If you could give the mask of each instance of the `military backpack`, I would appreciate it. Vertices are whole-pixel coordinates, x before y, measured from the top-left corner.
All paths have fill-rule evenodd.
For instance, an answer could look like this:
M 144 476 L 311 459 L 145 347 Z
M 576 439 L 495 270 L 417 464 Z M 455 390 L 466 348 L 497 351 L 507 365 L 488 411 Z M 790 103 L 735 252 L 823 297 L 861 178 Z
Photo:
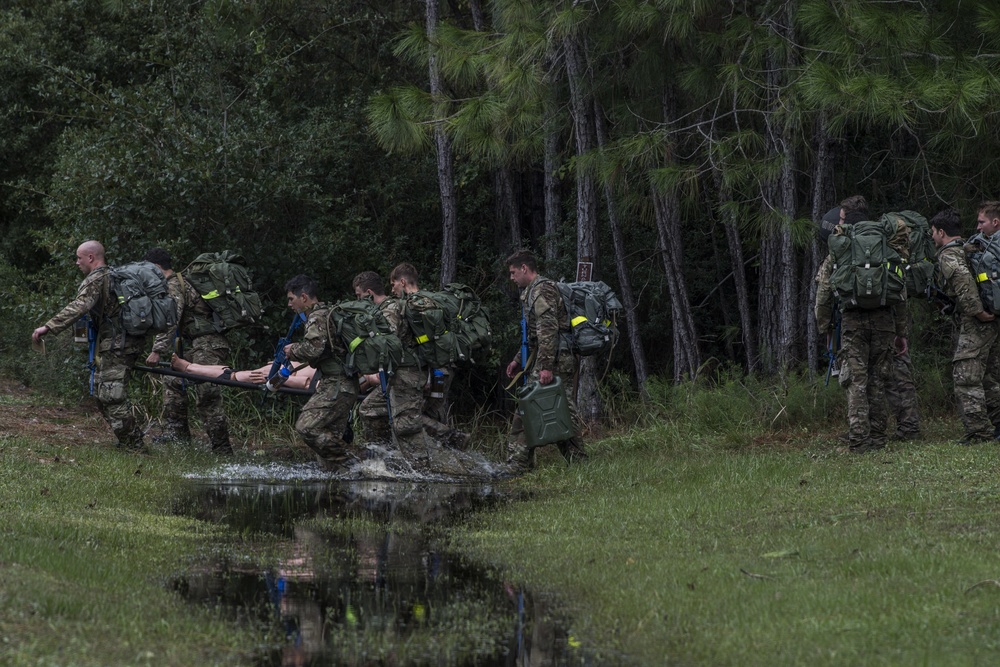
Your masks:
M 328 309 L 328 336 L 338 335 L 346 348 L 347 354 L 343 364 L 346 375 L 375 373 L 383 370 L 390 373 L 403 364 L 404 354 L 402 343 L 377 305 L 368 299 L 341 301 Z
M 981 233 L 977 233 L 969 239 L 966 246 L 967 254 L 972 274 L 977 284 L 980 298 L 986 311 L 993 314 L 1000 314 L 1000 239 L 997 234 L 987 237 Z
M 109 268 L 108 288 L 112 297 L 116 300 L 119 307 L 118 322 L 114 325 L 128 336 L 143 336 L 148 332 L 161 333 L 167 331 L 177 324 L 177 304 L 167 291 L 167 281 L 161 270 L 151 262 L 142 261 Z
M 896 232 L 896 223 L 884 217 L 879 221 L 864 221 L 839 227 L 840 232 L 829 235 L 828 244 L 833 266 L 831 277 L 831 286 L 844 309 L 878 309 L 900 303 L 905 299 L 906 283 L 903 260 L 889 242 Z
M 492 332 L 489 313 L 482 305 L 478 296 L 472 288 L 462 283 L 449 283 L 439 292 L 427 293 L 440 306 L 447 316 L 450 329 L 454 332 L 456 341 L 456 363 L 460 365 L 470 365 L 487 362 L 492 348 Z
M 212 313 L 211 320 L 201 317 L 196 318 L 188 331 L 189 335 L 196 336 L 212 333 L 223 333 L 231 329 L 257 322 L 262 313 L 261 299 L 253 289 L 246 260 L 240 255 L 227 250 L 219 253 L 205 253 L 200 255 L 181 273 L 209 307 Z
M 567 283 L 561 281 L 556 284 L 563 299 L 570 322 L 571 332 L 564 335 L 564 344 L 576 354 L 586 356 L 608 353 L 617 342 L 619 334 L 617 323 L 617 317 L 623 307 L 615 293 L 606 283 L 599 281 L 583 281 Z
M 424 290 L 419 290 L 401 299 L 403 316 L 409 327 L 417 344 L 416 351 L 420 365 L 435 368 L 445 368 L 455 363 L 458 359 L 458 340 L 455 332 L 454 317 L 437 297 L 439 293 L 435 293 Z
M 904 266 L 907 294 L 908 297 L 928 298 L 928 287 L 933 284 L 935 267 L 936 249 L 931 234 L 930 227 L 926 218 L 918 212 L 908 210 L 899 212 L 892 212 L 884 214 L 881 220 L 887 221 L 895 228 L 899 220 L 903 221 L 908 229 L 909 255 Z

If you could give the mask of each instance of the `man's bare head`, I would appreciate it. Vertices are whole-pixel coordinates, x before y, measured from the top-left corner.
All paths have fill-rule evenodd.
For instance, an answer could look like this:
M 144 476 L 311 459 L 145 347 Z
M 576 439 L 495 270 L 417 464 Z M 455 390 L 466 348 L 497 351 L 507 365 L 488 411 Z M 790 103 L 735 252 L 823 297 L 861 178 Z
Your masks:
M 92 240 L 87 240 L 78 247 L 76 255 L 76 264 L 83 274 L 87 275 L 95 269 L 105 265 L 105 250 L 103 245 L 99 242 Z

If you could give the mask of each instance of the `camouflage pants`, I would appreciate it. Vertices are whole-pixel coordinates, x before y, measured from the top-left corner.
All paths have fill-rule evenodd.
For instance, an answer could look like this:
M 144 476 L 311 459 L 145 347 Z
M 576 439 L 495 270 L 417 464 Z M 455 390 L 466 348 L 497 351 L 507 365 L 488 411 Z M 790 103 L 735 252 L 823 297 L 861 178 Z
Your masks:
M 993 438 L 995 429 L 1000 426 L 1000 350 L 997 324 L 993 322 L 982 323 L 973 318 L 963 318 L 960 324 L 958 340 L 953 358 L 953 377 L 956 399 L 959 405 L 962 420 L 967 435 Z
M 349 462 L 353 457 L 353 449 L 343 438 L 351 417 L 351 411 L 357 399 L 358 389 L 357 378 L 323 377 L 319 382 L 313 395 L 303 407 L 294 427 L 307 446 L 315 452 L 319 458 L 328 463 L 337 465 Z
M 582 440 L 579 435 L 581 422 L 577 408 L 573 399 L 572 380 L 575 373 L 575 359 L 573 355 L 568 353 L 561 353 L 557 361 L 557 367 L 555 375 L 561 379 L 566 388 L 567 403 L 572 417 L 575 432 L 574 441 L 571 446 L 582 451 Z M 524 430 L 524 424 L 520 415 L 515 411 L 508 437 L 507 452 L 509 461 L 519 465 L 529 465 L 533 457 L 533 453 L 528 446 Z M 538 381 L 538 371 L 533 368 L 527 372 L 528 382 Z M 559 447 L 562 452 L 568 446 L 558 442 Z
M 909 353 L 902 355 L 893 354 L 891 362 L 891 373 L 885 388 L 885 393 L 890 412 L 896 420 L 896 429 L 898 434 L 904 436 L 915 436 L 920 434 L 919 416 L 916 391 L 913 376 L 913 365 Z
M 389 411 L 386 398 L 379 385 L 369 392 L 362 401 L 358 410 L 364 432 L 365 440 L 369 442 L 386 442 L 392 439 L 388 415 Z M 390 393 L 394 376 L 389 379 L 389 387 Z
M 137 425 L 132 406 L 127 397 L 127 385 L 138 356 L 136 352 L 126 352 L 110 349 L 101 352 L 96 361 L 97 366 L 94 377 L 94 390 L 101 413 L 112 429 L 120 445 L 129 448 L 141 448 L 143 444 L 143 432 Z
M 190 439 L 188 392 L 194 393 L 197 414 L 202 422 L 211 445 L 214 450 L 230 450 L 228 424 L 223 403 L 222 386 L 211 383 L 195 383 L 175 377 L 167 377 L 164 381 L 164 403 L 163 408 L 164 434 L 179 439 Z M 196 364 L 213 365 L 226 365 L 230 347 L 223 336 L 208 335 L 194 339 L 183 358 Z
M 450 389 L 455 377 L 453 369 L 439 369 L 443 374 L 443 388 L 441 392 L 444 396 L 438 397 L 431 396 L 428 392 L 425 398 L 423 412 L 431 421 L 440 423 L 446 425 L 450 423 L 449 415 L 450 409 L 450 400 L 449 402 Z M 424 379 L 426 384 L 427 378 Z
M 885 445 L 887 419 L 885 393 L 885 386 L 892 364 L 894 332 L 867 328 L 844 330 L 839 381 L 846 392 L 849 429 L 849 443 L 853 448 L 865 445 L 880 446 Z

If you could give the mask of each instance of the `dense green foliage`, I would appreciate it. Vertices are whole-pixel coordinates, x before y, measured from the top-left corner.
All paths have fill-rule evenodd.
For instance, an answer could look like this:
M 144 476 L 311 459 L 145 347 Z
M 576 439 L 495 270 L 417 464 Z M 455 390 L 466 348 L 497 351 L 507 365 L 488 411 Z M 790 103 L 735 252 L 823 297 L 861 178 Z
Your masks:
M 475 287 L 492 308 L 503 359 L 514 349 L 516 305 L 501 260 L 519 242 L 547 255 L 546 274 L 571 278 L 588 233 L 583 181 L 598 183 L 596 275 L 633 297 L 637 341 L 622 340 L 611 365 L 634 375 L 642 352 L 653 375 L 680 377 L 679 348 L 754 373 L 816 365 L 819 336 L 809 333 L 809 282 L 814 268 L 812 215 L 851 193 L 865 193 L 876 211 L 913 207 L 928 214 L 955 204 L 971 225 L 976 201 L 997 196 L 999 138 L 992 104 L 1000 90 L 1000 14 L 993 2 L 882 3 L 869 0 L 774 0 L 746 2 L 623 0 L 601 3 L 540 0 L 455 1 L 442 4 L 433 38 L 428 38 L 423 3 L 398 0 L 137 2 L 133 0 L 0 1 L 0 263 L 4 349 L 21 351 L 16 340 L 65 302 L 78 278 L 69 260 L 77 243 L 93 237 L 108 245 L 111 262 L 131 261 L 155 244 L 171 250 L 182 266 L 199 252 L 233 249 L 249 258 L 267 305 L 270 331 L 250 330 L 237 340 L 241 363 L 264 359 L 285 320 L 281 284 L 297 272 L 316 274 L 327 299 L 346 297 L 354 273 L 412 261 L 431 287 L 439 277 L 443 226 L 433 130 L 443 126 L 453 146 L 458 212 L 458 279 Z M 473 380 L 480 400 L 494 391 L 493 366 Z M 445 88 L 431 96 L 427 66 L 433 56 Z M 613 244 L 610 211 L 615 210 L 623 236 Z M 678 340 L 675 327 L 690 320 L 694 336 Z M 556 177 L 554 190 L 545 189 L 545 163 Z

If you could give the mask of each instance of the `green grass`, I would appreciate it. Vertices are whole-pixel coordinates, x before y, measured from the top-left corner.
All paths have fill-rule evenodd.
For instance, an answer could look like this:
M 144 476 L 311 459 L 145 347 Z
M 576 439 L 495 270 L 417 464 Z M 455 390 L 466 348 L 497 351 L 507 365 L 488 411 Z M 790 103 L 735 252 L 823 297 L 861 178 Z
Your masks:
M 169 503 L 178 486 L 178 469 L 197 463 L 191 460 L 138 457 L 99 447 L 54 448 L 20 437 L 0 438 L 0 513 L 0 665 L 184 665 L 243 664 L 260 638 L 253 629 L 239 629 L 206 608 L 193 608 L 168 588 L 171 577 L 204 551 L 234 542 L 220 527 L 170 515 Z
M 1000 481 L 995 473 L 999 447 L 962 448 L 939 438 L 958 425 L 949 421 L 927 425 L 939 439 L 910 444 L 863 457 L 835 453 L 833 440 L 813 435 L 800 443 L 732 450 L 724 435 L 679 440 L 670 424 L 630 437 L 608 439 L 594 448 L 590 462 L 568 468 L 553 459 L 517 484 L 534 491 L 533 499 L 485 516 L 452 540 L 472 557 L 493 563 L 532 586 L 560 592 L 577 624 L 573 632 L 598 649 L 624 651 L 642 664 L 783 665 L 831 665 L 992 664 L 1000 644 L 1000 562 L 997 558 L 1000 536 L 995 517 Z

